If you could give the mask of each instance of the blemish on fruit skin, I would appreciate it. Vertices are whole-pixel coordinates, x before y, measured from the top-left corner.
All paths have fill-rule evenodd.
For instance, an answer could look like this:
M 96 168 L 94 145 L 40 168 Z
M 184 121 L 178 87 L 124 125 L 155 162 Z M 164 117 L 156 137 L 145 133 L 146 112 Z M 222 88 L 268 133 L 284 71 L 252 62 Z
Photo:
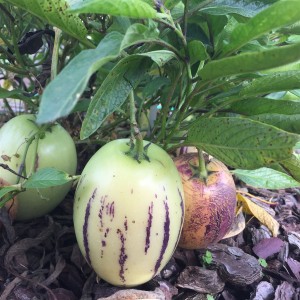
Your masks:
M 126 281 L 124 276 L 125 270 L 125 264 L 128 257 L 126 254 L 125 250 L 125 243 L 126 239 L 124 236 L 124 235 L 120 229 L 117 229 L 117 233 L 119 236 L 119 237 L 121 244 L 119 259 L 119 263 L 120 267 L 119 275 L 122 282 L 125 283 L 125 281 Z
M 100 208 L 98 215 L 98 216 L 100 220 L 100 225 L 102 229 L 104 225 L 103 222 L 103 213 L 105 206 L 105 204 L 107 196 L 101 196 L 100 203 L 101 203 Z
M 86 208 L 84 221 L 83 228 L 83 240 L 86 257 L 87 262 L 91 265 L 90 253 L 88 241 L 88 224 L 90 213 L 91 205 L 95 198 L 97 190 L 97 187 L 93 192 L 92 196 L 90 197 Z
M 104 235 L 104 236 L 106 239 L 110 230 L 109 228 L 106 228 Z
M 167 202 L 165 201 L 164 200 L 165 213 L 164 232 L 164 234 L 162 246 L 161 248 L 159 257 L 155 264 L 154 273 L 156 274 L 160 266 L 165 252 L 168 245 L 169 240 L 170 236 L 170 222 L 169 207 Z
M 128 231 L 128 223 L 127 216 L 125 216 L 124 227 L 125 231 Z
M 112 221 L 115 215 L 115 202 L 113 201 L 114 202 L 108 203 L 106 205 L 106 215 L 110 216 L 111 217 L 111 221 Z
M 107 241 L 103 240 L 100 242 L 102 243 L 102 247 L 105 247 L 106 246 L 106 242 Z
M 145 250 L 144 248 L 146 255 L 150 246 L 150 237 L 152 224 L 153 216 L 153 202 L 151 202 L 150 206 L 148 208 L 148 215 L 146 231 Z

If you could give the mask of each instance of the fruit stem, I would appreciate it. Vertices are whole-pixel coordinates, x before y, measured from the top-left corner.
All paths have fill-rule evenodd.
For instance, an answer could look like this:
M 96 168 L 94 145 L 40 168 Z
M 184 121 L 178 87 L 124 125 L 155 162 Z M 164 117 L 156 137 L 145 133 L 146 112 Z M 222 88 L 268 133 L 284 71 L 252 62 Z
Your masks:
M 27 175 L 26 168 L 26 159 L 29 148 L 32 143 L 36 138 L 37 141 L 35 146 L 34 159 L 33 170 L 31 170 L 30 171 L 31 174 L 34 169 L 34 167 L 36 159 L 38 146 L 39 139 L 45 134 L 46 130 L 47 130 L 53 125 L 49 124 L 45 124 L 40 127 L 39 128 L 38 132 L 35 133 L 26 140 L 26 146 L 24 150 L 24 153 L 22 162 L 21 162 L 18 174 L 17 182 L 16 183 L 18 184 L 20 182 L 21 178 L 28 177 Z M 25 174 L 24 175 L 24 176 L 21 175 Z
M 138 126 L 136 119 L 136 110 L 134 98 L 134 94 L 133 90 L 132 90 L 129 95 L 130 109 L 130 114 L 131 134 L 131 148 L 130 155 L 139 162 L 140 162 L 145 158 L 143 142 L 143 138 Z
M 205 159 L 203 153 L 204 152 L 200 149 L 198 149 L 199 166 L 199 178 L 205 181 L 206 181 L 206 180 L 208 176 L 207 170 L 206 168 Z

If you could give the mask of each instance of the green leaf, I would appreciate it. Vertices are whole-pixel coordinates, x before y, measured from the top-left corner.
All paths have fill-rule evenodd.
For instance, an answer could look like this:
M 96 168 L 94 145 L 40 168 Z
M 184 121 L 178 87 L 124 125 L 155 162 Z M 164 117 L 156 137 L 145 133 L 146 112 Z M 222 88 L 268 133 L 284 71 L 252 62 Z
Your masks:
M 189 145 L 193 145 L 205 151 L 230 166 L 235 168 L 252 169 L 270 165 L 272 163 L 290 158 L 292 154 L 293 148 L 296 143 L 300 139 L 298 135 L 286 132 L 269 125 L 248 119 L 242 118 L 231 118 L 221 117 L 219 118 L 201 118 L 190 128 L 186 142 Z
M 262 10 L 269 6 L 271 4 L 278 0 L 263 0 L 265 1 L 241 0 L 236 1 L 228 0 L 216 0 L 199 10 L 208 14 L 217 15 L 221 15 L 236 14 L 247 17 L 252 17 Z
M 137 23 L 136 23 L 132 25 L 131 25 L 126 32 L 126 33 L 122 42 L 121 47 L 123 49 L 133 45 L 142 42 L 140 41 L 144 42 L 147 40 L 151 40 L 159 37 L 159 31 L 152 28 L 148 28 L 147 26 Z
M 206 64 L 198 73 L 204 80 L 210 80 L 226 76 L 258 71 L 268 69 L 279 66 L 294 62 L 300 59 L 300 43 L 280 47 L 276 47 L 269 49 L 261 51 L 250 52 L 242 53 L 238 55 L 217 60 L 214 60 Z
M 206 50 L 206 48 L 202 42 L 198 40 L 193 40 L 188 43 L 188 48 L 190 60 L 191 65 L 199 61 L 201 61 L 205 60 L 209 58 L 209 56 Z
M 0 190 L 0 199 L 1 199 L 6 195 L 11 192 L 15 191 L 19 191 L 20 189 L 19 187 L 13 186 L 4 186 L 6 187 L 1 187 Z M 0 208 L 8 201 L 1 202 L 0 200 Z M 9 198 L 8 199 L 9 201 Z
M 0 88 L 0 99 L 7 98 L 19 99 L 24 101 L 28 103 L 30 102 L 30 98 L 27 97 L 23 95 L 24 91 L 19 89 L 15 89 L 10 91 L 1 87 Z
M 248 117 L 250 118 L 257 121 L 271 125 L 272 125 L 286 131 L 294 133 L 300 134 L 300 114 L 294 115 L 274 114 L 267 113 L 265 114 L 257 115 Z
M 255 170 L 245 170 L 237 169 L 231 172 L 241 180 L 247 184 L 257 188 L 274 189 L 283 189 L 287 188 L 300 187 L 300 183 L 295 180 L 290 176 L 284 173 L 268 168 L 262 168 Z
M 255 79 L 242 89 L 240 93 L 241 96 L 247 95 L 248 97 L 253 96 L 271 93 L 281 91 L 286 91 L 300 88 L 300 71 L 294 70 L 295 71 L 279 72 L 258 78 Z M 300 55 L 300 49 L 299 52 Z
M 96 49 L 84 50 L 71 61 L 56 77 L 45 89 L 41 100 L 40 109 L 37 118 L 37 123 L 44 123 L 51 122 L 70 113 L 78 101 L 86 86 L 91 75 L 101 67 L 101 66 L 115 58 L 119 55 L 123 35 L 116 32 L 112 32 L 105 36 Z
M 80 136 L 81 140 L 87 138 L 98 129 L 106 118 L 123 104 L 127 98 L 131 90 L 136 87 L 141 78 L 148 68 L 150 67 L 149 60 L 142 56 L 132 55 L 121 60 L 113 69 L 106 78 L 94 96 L 88 110 L 81 129 Z
M 106 14 L 116 16 L 123 16 L 140 19 L 143 18 L 154 18 L 158 15 L 155 9 L 145 2 L 140 0 L 100 0 L 102 1 L 96 0 L 87 0 L 85 1 L 78 1 L 71 5 L 70 10 L 74 12 L 85 13 L 91 13 Z
M 275 114 L 294 115 L 300 114 L 300 102 L 285 100 L 278 100 L 266 98 L 249 98 L 251 99 L 246 99 L 236 102 L 230 106 L 229 111 L 249 116 L 253 115 L 268 114 Z M 262 84 L 262 88 L 264 88 Z
M 174 8 L 181 0 L 165 0 L 164 5 L 166 8 L 170 10 Z
M 121 60 L 113 69 L 106 78 L 94 96 L 88 110 L 81 129 L 80 138 L 83 139 L 87 138 L 99 128 L 105 119 L 125 102 L 131 90 L 135 88 L 144 74 L 151 65 L 152 61 L 156 62 L 159 66 L 163 66 L 167 62 L 176 57 L 173 52 L 166 50 L 159 50 L 136 55 L 131 55 Z
M 225 45 L 222 52 L 222 56 L 227 55 L 242 47 L 250 41 L 255 39 L 266 33 L 270 32 L 271 30 L 279 28 L 299 21 L 300 17 L 300 2 L 297 0 L 286 0 L 282 1 L 279 1 L 270 6 L 259 13 L 252 18 L 245 24 L 241 23 L 238 25 L 236 27 L 233 31 L 228 45 Z
M 171 60 L 177 58 L 175 54 L 172 52 L 168 50 L 155 50 L 157 51 L 153 51 L 139 54 L 139 55 L 151 58 L 159 67 L 161 67 L 163 66 Z
M 300 182 L 300 155 L 298 154 L 294 154 L 292 157 L 286 160 L 280 162 L 280 165 L 291 175 L 298 181 Z
M 92 44 L 87 40 L 87 30 L 84 25 L 81 19 L 77 15 L 71 14 L 66 10 L 69 6 L 68 1 L 62 0 L 6 0 L 9 2 L 35 15 L 48 23 L 55 26 L 89 46 Z
M 46 188 L 55 186 L 59 186 L 71 181 L 74 180 L 74 177 L 62 171 L 52 168 L 44 168 L 37 171 L 37 172 L 33 174 L 24 182 L 23 187 L 27 189 L 35 189 Z

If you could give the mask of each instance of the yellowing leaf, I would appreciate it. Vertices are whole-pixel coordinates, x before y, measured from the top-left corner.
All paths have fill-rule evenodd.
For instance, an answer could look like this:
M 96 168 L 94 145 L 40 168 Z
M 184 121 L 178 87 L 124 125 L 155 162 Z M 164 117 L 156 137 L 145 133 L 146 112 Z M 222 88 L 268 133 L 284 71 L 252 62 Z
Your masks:
M 279 223 L 267 212 L 261 207 L 256 204 L 246 197 L 241 195 L 242 194 L 237 193 L 237 197 L 238 201 L 242 202 L 243 206 L 243 211 L 247 214 L 253 215 L 254 216 L 263 224 L 269 228 L 275 238 L 278 234 L 279 228 Z

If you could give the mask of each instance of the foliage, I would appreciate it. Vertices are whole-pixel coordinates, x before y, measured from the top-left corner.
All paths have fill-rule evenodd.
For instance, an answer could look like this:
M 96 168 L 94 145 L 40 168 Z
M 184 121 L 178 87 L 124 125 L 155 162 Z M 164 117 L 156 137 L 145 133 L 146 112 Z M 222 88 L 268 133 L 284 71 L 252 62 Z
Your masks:
M 46 123 L 77 114 L 84 118 L 79 138 L 90 143 L 105 143 L 114 137 L 127 137 L 132 134 L 127 125 L 131 122 L 128 98 L 133 91 L 138 123 L 147 139 L 171 151 L 181 146 L 195 146 L 214 156 L 236 170 L 236 175 L 247 182 L 263 172 L 276 179 L 271 186 L 267 180 L 261 180 L 259 187 L 280 188 L 280 180 L 284 178 L 286 187 L 297 186 L 300 180 L 300 161 L 294 152 L 296 143 L 299 147 L 300 117 L 300 8 L 298 0 L 167 0 L 163 1 L 141 0 L 135 2 L 122 0 L 106 1 L 83 0 L 37 1 L 9 0 L 0 4 L 0 60 L 2 87 L 0 91 L 0 97 L 19 99 L 25 104 L 25 110 L 37 113 L 37 119 L 40 124 Z

